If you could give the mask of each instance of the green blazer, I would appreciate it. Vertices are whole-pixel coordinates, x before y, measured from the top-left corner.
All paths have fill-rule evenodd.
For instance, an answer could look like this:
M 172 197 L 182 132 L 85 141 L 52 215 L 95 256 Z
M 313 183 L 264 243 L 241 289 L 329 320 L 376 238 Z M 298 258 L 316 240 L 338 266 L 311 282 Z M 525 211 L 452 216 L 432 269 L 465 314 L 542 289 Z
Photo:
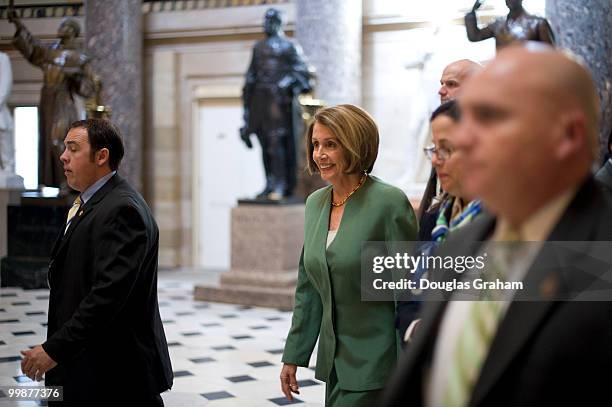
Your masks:
M 334 365 L 341 390 L 364 391 L 383 388 L 397 360 L 399 344 L 394 322 L 396 306 L 390 302 L 361 302 L 361 280 L 360 269 L 361 246 L 363 241 L 406 241 L 416 239 L 417 227 L 414 212 L 405 194 L 400 190 L 370 176 L 347 202 L 336 237 L 326 251 L 326 246 L 331 204 L 331 185 L 311 193 L 306 202 L 304 245 L 300 259 L 292 324 L 285 345 L 282 362 L 307 367 L 318 337 L 319 341 L 315 378 L 326 382 Z

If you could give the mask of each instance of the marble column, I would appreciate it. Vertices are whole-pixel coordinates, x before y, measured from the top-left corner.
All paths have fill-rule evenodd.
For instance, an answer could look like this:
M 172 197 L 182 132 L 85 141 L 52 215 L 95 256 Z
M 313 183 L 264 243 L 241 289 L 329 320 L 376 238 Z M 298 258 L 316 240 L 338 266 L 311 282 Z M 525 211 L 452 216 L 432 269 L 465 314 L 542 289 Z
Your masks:
M 569 0 L 546 0 L 546 15 L 551 23 L 559 46 L 570 50 L 583 58 L 590 69 L 597 85 L 601 103 L 601 111 L 602 117 L 600 131 L 600 142 L 602 153 L 607 151 L 607 141 L 612 129 L 612 2 L 608 0 L 585 0 L 581 1 Z
M 120 129 L 123 135 L 126 149 L 124 158 L 120 168 L 120 173 L 127 177 L 136 188 L 142 191 L 142 153 L 143 149 L 142 120 L 143 93 L 142 86 L 142 0 L 86 0 L 85 5 L 86 44 L 89 55 L 93 57 L 93 70 L 101 76 L 103 85 L 102 98 L 105 105 L 109 105 L 112 110 L 112 120 Z
M 361 88 L 362 76 L 361 69 L 362 47 L 362 0 L 297 0 L 296 9 L 295 35 L 297 40 L 303 48 L 308 60 L 317 70 L 317 80 L 316 97 L 325 100 L 327 105 L 346 103 L 361 104 Z

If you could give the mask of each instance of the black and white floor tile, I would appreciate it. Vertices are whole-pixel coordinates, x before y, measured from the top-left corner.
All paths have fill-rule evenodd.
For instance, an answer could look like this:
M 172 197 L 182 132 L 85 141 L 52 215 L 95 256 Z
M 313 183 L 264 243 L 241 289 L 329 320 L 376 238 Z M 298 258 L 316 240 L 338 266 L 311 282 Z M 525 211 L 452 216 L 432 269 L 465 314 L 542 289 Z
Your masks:
M 160 273 L 159 284 L 159 302 L 173 366 L 175 379 L 172 390 L 162 395 L 167 407 L 226 406 L 273 407 L 289 404 L 281 393 L 279 385 L 280 360 L 285 338 L 291 319 L 291 313 L 270 309 L 193 301 L 193 283 L 183 278 L 174 278 L 174 273 Z M 48 290 L 23 290 L 15 288 L 1 288 L 0 293 L 0 386 L 26 386 L 35 384 L 20 373 L 20 351 L 43 342 L 46 332 Z M 314 369 L 299 368 L 300 393 L 293 404 L 312 407 L 324 405 L 324 384 L 314 378 Z M 17 406 L 38 406 L 33 402 L 20 402 Z M 3 402 L 0 394 L 0 406 L 9 405 Z

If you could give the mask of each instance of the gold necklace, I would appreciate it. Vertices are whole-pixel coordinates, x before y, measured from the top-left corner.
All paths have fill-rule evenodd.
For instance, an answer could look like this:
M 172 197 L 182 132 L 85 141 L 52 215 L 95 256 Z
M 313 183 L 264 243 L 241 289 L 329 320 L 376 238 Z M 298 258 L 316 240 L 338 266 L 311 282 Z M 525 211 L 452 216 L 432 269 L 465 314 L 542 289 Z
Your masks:
M 352 195 L 362 186 L 365 181 L 367 174 L 364 174 L 360 180 L 358 184 L 341 202 L 337 203 L 333 202 L 332 198 L 331 204 L 332 206 L 337 207 L 343 206 Z

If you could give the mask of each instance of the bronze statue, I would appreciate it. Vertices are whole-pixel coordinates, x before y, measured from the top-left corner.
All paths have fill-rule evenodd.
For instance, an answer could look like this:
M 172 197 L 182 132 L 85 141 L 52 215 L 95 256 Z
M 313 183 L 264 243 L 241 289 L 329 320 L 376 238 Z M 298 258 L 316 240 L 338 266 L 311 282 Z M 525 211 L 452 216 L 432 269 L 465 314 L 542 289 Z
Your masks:
M 296 137 L 293 117 L 298 105 L 297 96 L 312 90 L 311 71 L 305 61 L 299 46 L 286 38 L 282 30 L 282 19 L 279 11 L 271 8 L 265 13 L 264 28 L 266 38 L 255 44 L 243 91 L 244 115 L 245 126 L 240 129 L 241 138 L 248 147 L 252 147 L 250 135 L 255 133 L 261 145 L 266 181 L 265 189 L 256 197 L 260 199 L 278 201 L 291 197 L 296 185 Z
M 503 47 L 515 42 L 536 41 L 544 42 L 553 45 L 555 44 L 555 38 L 547 19 L 528 14 L 522 5 L 522 0 L 506 0 L 506 4 L 509 9 L 509 14 L 504 18 L 502 17 L 497 19 L 492 23 L 481 29 L 478 28 L 476 14 L 475 12 L 480 8 L 484 0 L 476 0 L 472 10 L 465 17 L 465 24 L 469 41 L 475 42 L 494 37 L 496 42 L 496 47 L 498 50 Z
M 76 48 L 75 39 L 79 36 L 80 26 L 76 20 L 69 18 L 64 19 L 58 30 L 58 40 L 50 45 L 43 45 L 39 43 L 22 23 L 13 9 L 8 9 L 8 18 L 16 27 L 13 44 L 31 64 L 37 66 L 43 70 L 43 86 L 41 92 L 39 111 L 39 183 L 48 186 L 59 187 L 65 184 L 62 165 L 59 158 L 64 149 L 63 140 L 70 124 L 82 117 L 79 113 L 75 104 L 75 95 L 87 98 L 93 96 L 95 90 L 89 63 L 90 59 L 86 54 Z

